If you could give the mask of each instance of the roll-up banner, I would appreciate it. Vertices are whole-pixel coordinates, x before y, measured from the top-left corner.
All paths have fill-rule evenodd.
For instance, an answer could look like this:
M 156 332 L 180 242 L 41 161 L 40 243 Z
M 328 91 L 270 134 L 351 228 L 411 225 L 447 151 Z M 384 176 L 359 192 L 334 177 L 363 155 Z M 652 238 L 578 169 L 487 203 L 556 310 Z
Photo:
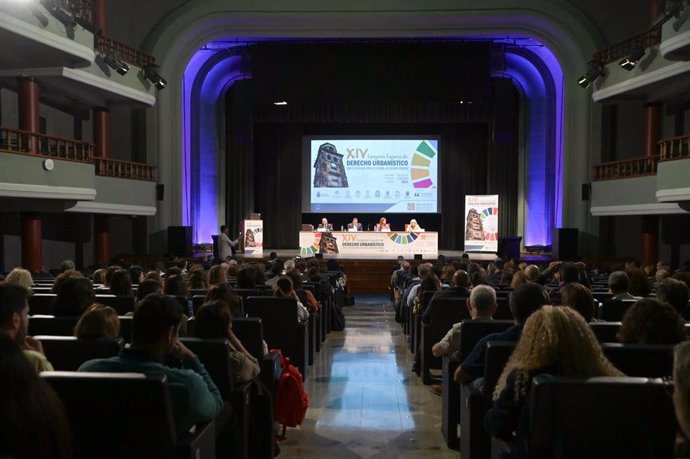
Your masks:
M 467 195 L 465 201 L 465 251 L 480 252 L 497 252 L 498 236 L 498 195 Z

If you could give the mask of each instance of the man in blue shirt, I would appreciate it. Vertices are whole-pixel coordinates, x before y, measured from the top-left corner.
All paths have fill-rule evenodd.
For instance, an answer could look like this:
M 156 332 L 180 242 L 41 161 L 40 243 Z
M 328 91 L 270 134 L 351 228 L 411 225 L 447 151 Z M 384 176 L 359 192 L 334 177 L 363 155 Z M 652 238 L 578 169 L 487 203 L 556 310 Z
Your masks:
M 144 298 L 135 311 L 132 323 L 132 345 L 113 358 L 91 360 L 82 364 L 78 371 L 89 372 L 132 372 L 148 374 L 166 374 L 168 382 L 174 418 L 178 435 L 185 433 L 195 424 L 212 420 L 220 413 L 223 407 L 223 401 L 219 391 L 197 356 L 179 341 L 178 336 L 182 315 L 181 307 L 174 297 L 155 294 L 150 294 Z M 165 357 L 170 354 L 180 360 L 182 368 L 172 368 L 163 364 Z
M 510 296 L 509 303 L 515 324 L 503 332 L 488 335 L 478 341 L 471 352 L 459 366 L 454 375 L 455 382 L 464 384 L 483 377 L 484 373 L 485 355 L 488 341 L 511 341 L 516 342 L 520 339 L 523 326 L 528 317 L 542 306 L 549 303 L 548 293 L 540 285 L 532 283 L 526 283 L 514 290 Z

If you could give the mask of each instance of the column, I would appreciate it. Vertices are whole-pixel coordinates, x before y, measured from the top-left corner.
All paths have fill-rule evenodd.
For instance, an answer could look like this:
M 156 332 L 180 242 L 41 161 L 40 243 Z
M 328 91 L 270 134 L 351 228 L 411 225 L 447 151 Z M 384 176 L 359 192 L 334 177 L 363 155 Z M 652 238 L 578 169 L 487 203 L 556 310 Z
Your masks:
M 644 105 L 644 150 L 645 156 L 654 156 L 658 154 L 658 144 L 661 134 L 662 104 L 658 103 Z M 642 217 L 641 246 L 641 260 L 642 264 L 655 264 L 658 260 L 658 251 L 659 217 L 656 215 L 647 215 Z
M 93 125 L 93 139 L 95 146 L 94 156 L 101 158 L 110 158 L 110 113 L 108 109 L 103 107 L 92 107 Z
M 102 263 L 106 265 L 110 262 L 111 256 L 111 246 L 110 217 L 107 215 L 94 215 L 94 226 L 95 258 L 96 263 Z
M 42 246 L 42 220 L 38 213 L 21 213 L 21 228 L 22 266 L 29 271 L 34 273 L 43 271 Z
M 94 0 L 93 3 L 92 22 L 97 25 L 100 29 L 103 35 L 107 35 L 108 18 L 107 11 L 107 0 Z
M 19 129 L 38 134 L 40 131 L 40 86 L 34 78 L 18 77 Z M 34 136 L 22 136 L 22 148 L 31 153 L 38 153 L 38 139 Z

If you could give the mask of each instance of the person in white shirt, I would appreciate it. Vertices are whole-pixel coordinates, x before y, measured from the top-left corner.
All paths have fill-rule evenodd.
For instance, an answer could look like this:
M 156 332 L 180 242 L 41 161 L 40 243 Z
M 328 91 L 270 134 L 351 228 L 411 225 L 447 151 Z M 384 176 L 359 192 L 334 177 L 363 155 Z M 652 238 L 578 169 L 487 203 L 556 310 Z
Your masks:
M 218 240 L 219 248 L 219 258 L 223 260 L 234 255 L 234 251 L 237 246 L 239 242 L 239 239 L 232 240 L 229 236 L 229 229 L 226 225 L 222 225 L 220 228 L 221 233 Z
M 419 226 L 416 220 L 417 219 L 411 219 L 409 224 L 407 226 L 406 231 L 409 232 L 420 232 L 425 230 Z

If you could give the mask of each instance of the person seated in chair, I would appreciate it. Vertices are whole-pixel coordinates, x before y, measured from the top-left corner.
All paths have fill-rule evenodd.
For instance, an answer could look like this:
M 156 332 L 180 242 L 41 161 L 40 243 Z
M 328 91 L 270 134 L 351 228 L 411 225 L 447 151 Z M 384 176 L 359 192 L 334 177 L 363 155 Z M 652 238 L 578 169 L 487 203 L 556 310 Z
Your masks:
M 352 222 L 347 224 L 347 230 L 350 231 L 362 231 L 362 225 L 363 224 L 359 223 L 358 218 L 353 218 Z
M 131 347 L 122 350 L 118 356 L 110 358 L 90 360 L 81 365 L 78 371 L 87 372 L 114 372 L 156 374 L 163 374 L 167 377 L 176 428 L 178 435 L 185 433 L 195 424 L 212 420 L 224 409 L 221 394 L 197 356 L 179 341 L 179 332 L 182 315 L 181 306 L 175 298 L 163 295 L 152 294 L 144 298 L 134 312 L 131 335 Z M 164 361 L 168 355 L 180 360 L 181 368 L 172 368 L 165 365 Z
M 628 291 L 630 283 L 628 275 L 623 271 L 614 271 L 609 275 L 608 284 L 609 289 L 612 294 L 611 299 L 617 299 L 621 300 L 632 299 L 639 299 L 639 297 L 632 296 Z
M 45 357 L 41 343 L 28 335 L 29 315 L 28 294 L 28 290 L 18 285 L 10 284 L 0 284 L 0 332 L 6 332 L 20 348 L 32 367 L 36 372 L 49 371 L 53 371 L 53 366 Z
M 515 349 L 499 379 L 494 394 L 494 406 L 485 414 L 484 422 L 486 431 L 508 443 L 507 450 L 499 451 L 499 458 L 528 458 L 527 442 L 529 414 L 525 412 L 530 408 L 525 403 L 528 398 L 531 383 L 534 377 L 540 374 L 549 374 L 557 376 L 585 378 L 601 376 L 624 376 L 606 358 L 590 327 L 581 315 L 569 307 L 557 306 L 544 306 L 533 314 L 526 320 L 523 333 Z
M 422 232 L 425 230 L 419 226 L 416 220 L 417 219 L 411 219 L 409 223 L 406 228 L 407 233 L 408 232 Z
M 492 341 L 518 341 L 522 333 L 523 326 L 530 315 L 549 302 L 548 294 L 540 285 L 528 283 L 519 287 L 510 294 L 509 301 L 510 310 L 514 318 L 514 325 L 503 332 L 488 335 L 478 341 L 472 350 L 457 369 L 453 377 L 456 382 L 465 384 L 483 377 L 487 344 Z
M 317 231 L 333 231 L 333 225 L 327 221 L 329 220 L 325 217 L 321 219 L 321 223 L 317 226 Z
M 391 230 L 389 225 L 385 217 L 381 217 L 378 223 L 374 226 L 374 231 L 379 232 L 388 232 Z

